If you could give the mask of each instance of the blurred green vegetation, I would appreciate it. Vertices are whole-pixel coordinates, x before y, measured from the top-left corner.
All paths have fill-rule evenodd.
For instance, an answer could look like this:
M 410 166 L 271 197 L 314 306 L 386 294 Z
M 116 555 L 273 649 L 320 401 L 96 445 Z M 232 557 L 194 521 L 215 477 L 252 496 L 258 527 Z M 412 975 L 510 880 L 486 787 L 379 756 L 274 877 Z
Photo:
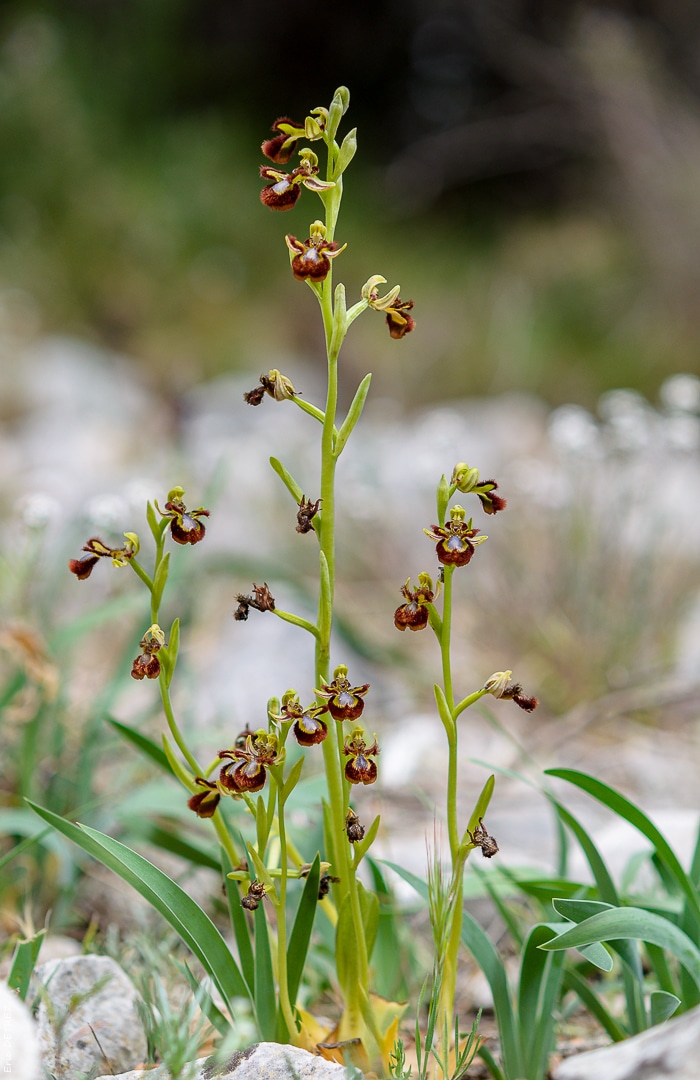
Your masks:
M 4 11 L 0 52 L 0 290 L 20 290 L 36 332 L 72 332 L 131 355 L 145 379 L 170 394 L 227 369 L 257 371 L 287 353 L 315 358 L 317 341 L 308 327 L 313 300 L 288 274 L 284 232 L 305 236 L 317 210 L 309 193 L 284 217 L 267 212 L 258 201 L 259 142 L 266 135 L 251 86 L 245 102 L 211 91 L 203 102 L 196 95 L 207 52 L 201 41 L 191 54 L 175 54 L 188 4 L 131 3 L 121 21 L 77 4 L 12 3 Z M 574 399 L 591 406 L 603 390 L 625 384 L 653 398 L 665 376 L 695 366 L 697 324 L 659 291 L 645 259 L 642 241 L 595 196 L 520 206 L 499 198 L 498 183 L 474 182 L 411 214 L 395 206 L 374 146 L 349 172 L 339 239 L 350 243 L 335 271 L 355 296 L 370 273 L 380 272 L 416 301 L 417 332 L 397 346 L 370 317 L 353 329 L 344 360 L 349 384 L 369 366 L 376 372 L 376 391 L 409 406 L 448 397 L 518 390 L 535 392 L 553 404 Z M 308 107 L 330 99 L 332 84 L 320 90 L 306 72 L 293 87 L 294 104 L 308 87 Z

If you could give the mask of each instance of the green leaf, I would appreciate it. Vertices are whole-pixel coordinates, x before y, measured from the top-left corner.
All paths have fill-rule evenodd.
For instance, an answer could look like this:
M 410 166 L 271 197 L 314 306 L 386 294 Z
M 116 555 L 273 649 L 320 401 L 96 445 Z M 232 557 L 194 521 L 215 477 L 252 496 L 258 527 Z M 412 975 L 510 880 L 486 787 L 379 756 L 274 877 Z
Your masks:
M 291 475 L 278 459 L 274 457 L 270 457 L 269 461 L 273 469 L 278 475 L 296 503 L 299 504 L 304 496 L 302 489 Z
M 483 787 L 472 812 L 467 829 L 464 834 L 460 846 L 464 847 L 470 843 L 469 837 L 468 833 L 473 833 L 479 823 L 485 816 L 493 794 L 495 783 L 495 777 L 492 773 L 488 778 Z
M 376 838 L 380 822 L 379 814 L 373 821 L 362 840 L 354 844 L 354 867 L 357 868 Z
M 640 908 L 628 907 L 605 910 L 585 920 L 540 947 L 545 951 L 577 948 L 595 942 L 609 942 L 621 939 L 648 941 L 665 949 L 675 956 L 700 988 L 700 950 L 686 934 L 666 919 Z
M 7 984 L 8 988 L 17 992 L 21 1000 L 25 1001 L 28 993 L 31 976 L 34 970 L 43 940 L 47 930 L 43 928 L 30 938 L 18 941 L 16 945 L 9 973 L 7 977 Z
M 675 1013 L 678 1007 L 681 1003 L 680 999 L 675 995 L 664 991 L 654 991 L 650 996 L 650 1006 L 651 1022 L 652 1026 L 662 1023 Z
M 600 901 L 574 898 L 552 898 L 552 904 L 557 912 L 570 921 L 579 924 L 585 920 L 603 911 L 609 911 L 619 909 L 619 905 L 614 906 Z M 643 980 L 643 973 L 638 948 L 626 939 L 608 941 L 611 948 L 618 954 L 641 987 Z M 587 946 L 579 950 L 597 966 L 603 966 L 603 970 L 610 970 L 611 966 L 598 965 L 585 950 L 589 947 Z
M 372 375 L 367 373 L 359 385 L 347 414 L 341 426 L 334 444 L 334 457 L 339 457 L 361 414 L 369 391 Z
M 32 809 L 42 818 L 136 889 L 166 920 L 200 961 L 222 997 L 230 1014 L 234 1015 L 234 999 L 238 997 L 250 998 L 248 988 L 224 939 L 209 918 L 199 907 L 175 882 L 145 859 L 114 839 L 84 825 L 74 824 L 43 808 L 28 801 Z
M 170 687 L 174 673 L 179 651 L 180 629 L 180 622 L 179 618 L 175 618 L 171 626 L 167 646 L 162 647 L 158 654 L 165 672 L 166 680 L 166 686 Z
M 295 1005 L 308 951 L 312 931 L 317 908 L 320 876 L 320 854 L 317 853 L 307 877 L 297 910 L 287 952 L 288 991 L 291 1004 Z
M 565 957 L 562 953 L 551 966 L 546 959 L 543 964 L 540 958 L 545 954 L 541 950 L 542 945 L 552 938 L 555 932 L 551 927 L 541 924 L 532 928 L 526 940 L 521 959 L 520 971 L 518 1018 L 525 1062 L 524 1076 L 541 1076 L 545 1074 L 547 1061 L 552 1045 L 554 1032 L 555 1010 L 559 997 Z
M 368 959 L 371 959 L 372 954 L 377 935 L 379 923 L 379 900 L 375 893 L 366 888 L 361 881 L 357 881 L 362 919 Z
M 334 293 L 333 316 L 331 338 L 328 351 L 330 358 L 337 357 L 346 333 L 347 326 L 346 317 L 346 299 L 345 288 L 342 283 L 337 284 Z
M 439 714 L 444 727 L 449 737 L 453 739 L 455 731 L 455 724 L 443 690 L 438 684 L 434 684 L 433 689 L 436 702 Z
M 437 525 L 442 526 L 446 518 L 450 495 L 450 485 L 445 475 L 443 474 L 437 486 L 436 492 L 437 514 Z
M 276 907 L 278 900 L 277 895 L 273 880 L 265 864 L 255 849 L 250 845 L 248 846 L 249 858 L 255 869 L 255 877 L 265 885 L 267 895 Z
M 153 586 L 153 605 L 157 611 L 160 607 L 163 593 L 167 582 L 168 576 L 170 557 L 170 552 L 167 552 L 160 561 L 154 577 Z
M 290 769 L 288 776 L 282 787 L 282 800 L 284 804 L 299 781 L 305 763 L 305 759 L 302 755 L 294 764 Z
M 692 881 L 683 869 L 678 859 L 662 833 L 638 807 L 619 793 L 602 782 L 579 771 L 566 769 L 547 770 L 546 775 L 555 776 L 573 784 L 588 793 L 631 824 L 650 840 L 659 856 L 688 900 L 688 909 L 694 920 L 698 931 L 700 932 L 700 897 Z
M 357 149 L 357 135 L 356 128 L 352 128 L 346 135 L 341 145 L 333 172 L 333 179 L 335 179 L 343 173 L 353 159 Z
M 121 736 L 134 745 L 168 774 L 172 773 L 168 758 L 162 748 L 152 740 L 135 729 L 124 724 L 108 716 L 107 721 Z
M 146 516 L 148 525 L 155 540 L 158 542 L 161 536 L 161 520 L 156 515 L 156 511 L 154 505 L 148 500 L 146 507 Z

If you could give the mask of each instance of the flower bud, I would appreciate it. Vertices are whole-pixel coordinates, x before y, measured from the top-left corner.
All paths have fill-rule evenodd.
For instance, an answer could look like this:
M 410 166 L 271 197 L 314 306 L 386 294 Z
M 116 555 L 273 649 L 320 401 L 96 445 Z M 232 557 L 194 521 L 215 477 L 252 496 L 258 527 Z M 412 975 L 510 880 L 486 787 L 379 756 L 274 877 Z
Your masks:
M 450 483 L 460 491 L 464 493 L 470 492 L 478 484 L 479 476 L 479 470 L 476 468 L 470 468 L 464 461 L 456 464 L 453 470 Z

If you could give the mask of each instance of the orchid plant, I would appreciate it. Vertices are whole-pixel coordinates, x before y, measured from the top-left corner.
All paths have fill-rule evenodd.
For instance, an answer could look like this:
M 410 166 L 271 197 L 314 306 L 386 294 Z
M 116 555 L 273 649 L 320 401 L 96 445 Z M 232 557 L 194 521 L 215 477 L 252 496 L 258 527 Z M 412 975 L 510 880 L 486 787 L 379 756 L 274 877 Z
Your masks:
M 268 398 L 301 408 L 320 427 L 320 489 L 312 494 L 276 457 L 270 461 L 291 499 L 296 532 L 314 537 L 318 550 L 317 611 L 313 620 L 279 607 L 267 582 L 236 595 L 234 618 L 243 624 L 254 610 L 281 619 L 308 634 L 314 649 L 315 684 L 300 693 L 290 687 L 269 700 L 265 722 L 251 722 L 208 762 L 199 761 L 183 734 L 170 696 L 181 634 L 177 618 L 165 632 L 160 626 L 169 570 L 168 539 L 186 548 L 205 540 L 207 508 L 188 509 L 181 486 L 171 489 L 161 510 L 157 502 L 147 504 L 147 520 L 155 549 L 151 571 L 141 561 L 139 536 L 131 531 L 114 547 L 93 536 L 69 568 L 79 581 L 86 580 L 103 557 L 135 572 L 150 596 L 150 624 L 143 632 L 130 674 L 135 680 L 157 681 L 168 730 L 161 748 L 122 724 L 122 733 L 177 777 L 188 792 L 189 811 L 212 824 L 219 843 L 238 955 L 236 959 L 205 916 L 166 876 L 118 842 L 41 811 L 44 817 L 132 882 L 174 925 L 204 965 L 233 1016 L 236 995 L 251 998 L 261 1036 L 295 1043 L 340 1061 L 352 1060 L 362 1068 L 397 1060 L 397 1032 L 405 1004 L 383 1000 L 373 991 L 372 954 L 380 915 L 377 895 L 363 883 L 358 870 L 376 837 L 380 819 L 362 823 L 362 790 L 378 781 L 379 740 L 363 723 L 370 686 L 332 658 L 336 579 L 336 468 L 363 411 L 372 375 L 364 376 L 345 415 L 339 411 L 338 366 L 343 343 L 353 322 L 368 309 L 383 314 L 390 336 L 398 341 L 414 331 L 413 304 L 379 274 L 372 273 L 349 308 L 344 284 L 333 285 L 334 268 L 346 245 L 335 240 L 345 175 L 358 147 L 354 128 L 339 141 L 338 130 L 349 103 L 349 92 L 341 86 L 328 108 L 314 108 L 301 124 L 279 118 L 261 149 L 271 164 L 261 167 L 263 206 L 284 213 L 309 197 L 320 200 L 321 214 L 310 223 L 307 239 L 285 236 L 293 278 L 305 283 L 318 305 L 326 346 L 327 378 L 325 403 L 314 405 L 297 392 L 290 377 L 273 368 L 244 397 L 249 406 L 258 407 Z M 442 676 L 434 695 L 449 747 L 445 808 L 450 860 L 448 871 L 435 862 L 428 880 L 436 960 L 431 997 L 431 1038 L 424 1043 L 423 1074 L 430 1058 L 436 1076 L 451 1077 L 479 1047 L 475 1030 L 462 1046 L 454 1015 L 455 988 L 463 918 L 462 883 L 466 859 L 477 848 L 490 859 L 499 849 L 485 822 L 494 779 L 488 779 L 467 822 L 458 821 L 458 729 L 461 715 L 485 695 L 508 699 L 529 712 L 538 705 L 506 671 L 493 674 L 477 689 L 461 697 L 453 677 L 451 642 L 454 578 L 487 539 L 453 497 L 474 495 L 487 516 L 506 509 L 495 480 L 481 480 L 478 470 L 461 462 L 437 486 L 436 522 L 423 529 L 435 548 L 439 574 L 436 584 L 426 570 L 400 587 L 403 602 L 394 613 L 395 628 L 417 632 L 430 626 L 439 646 Z M 335 976 L 344 1008 L 332 1031 L 325 1030 L 300 1006 L 298 995 L 317 906 L 335 930 Z M 306 754 L 321 754 L 326 787 L 323 852 L 298 850 L 288 831 L 285 807 L 304 770 Z M 306 881 L 292 923 L 290 882 Z M 241 814 L 253 819 L 254 839 L 242 841 Z M 207 1013 L 222 1030 L 227 1022 L 210 998 Z M 290 737 L 303 749 L 288 766 L 286 750 Z M 310 143 L 326 158 L 323 165 Z M 299 163 L 284 171 L 295 156 Z

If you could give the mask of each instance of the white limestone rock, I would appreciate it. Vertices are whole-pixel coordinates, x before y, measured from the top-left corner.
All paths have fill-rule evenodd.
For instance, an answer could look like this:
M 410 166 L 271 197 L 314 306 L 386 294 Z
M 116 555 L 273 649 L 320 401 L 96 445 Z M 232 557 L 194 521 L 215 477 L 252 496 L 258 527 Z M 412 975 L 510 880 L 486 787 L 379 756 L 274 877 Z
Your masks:
M 0 982 L 0 1074 L 7 1080 L 40 1080 L 41 1074 L 39 1047 L 36 1027 L 29 1010 L 16 993 L 9 988 L 5 982 Z
M 563 1061 L 553 1073 L 553 1080 L 697 1080 L 700 1075 L 700 1006 L 692 1011 L 626 1040 L 601 1049 L 580 1054 Z
M 237 1051 L 221 1062 L 211 1058 L 203 1058 L 193 1062 L 191 1068 L 183 1073 L 187 1080 L 352 1080 L 345 1067 L 296 1047 L 272 1043 L 258 1043 L 244 1050 Z M 144 1080 L 144 1072 L 133 1071 L 117 1076 L 98 1077 L 97 1080 Z M 147 1074 L 148 1080 L 170 1080 L 170 1075 L 166 1067 L 162 1065 Z
M 113 959 L 101 956 L 80 956 L 46 962 L 36 969 L 35 977 L 43 986 L 37 1018 L 40 1050 L 43 1065 L 54 1077 L 67 1079 L 97 1071 L 116 1074 L 133 1067 L 144 1060 L 147 1052 L 147 1042 L 136 1005 L 137 992 L 125 973 Z

